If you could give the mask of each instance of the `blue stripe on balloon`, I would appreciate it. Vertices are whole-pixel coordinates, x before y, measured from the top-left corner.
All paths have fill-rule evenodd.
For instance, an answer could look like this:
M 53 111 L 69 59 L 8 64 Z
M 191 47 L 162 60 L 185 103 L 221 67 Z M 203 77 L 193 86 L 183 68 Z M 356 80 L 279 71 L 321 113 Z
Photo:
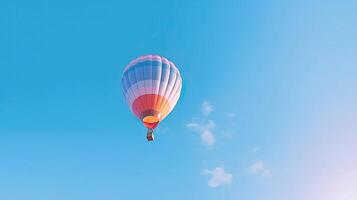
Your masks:
M 159 80 L 158 73 L 159 75 L 158 70 L 164 71 L 168 71 L 170 67 L 169 65 L 158 61 L 145 61 L 138 63 L 129 68 L 128 70 L 124 72 L 123 76 L 126 76 L 132 72 L 135 72 L 136 70 L 136 77 L 137 81 L 146 80 Z M 150 69 L 151 69 L 151 72 L 149 73 L 144 73 L 145 70 L 145 72 L 147 71 L 143 68 Z
M 123 75 L 123 79 L 127 78 L 127 80 L 124 85 L 124 92 L 128 92 L 126 91 L 134 84 L 140 81 L 149 80 L 158 80 L 162 81 L 159 86 L 161 87 L 163 86 L 161 83 L 166 84 L 169 84 L 167 83 L 168 82 L 164 83 L 166 78 L 167 81 L 167 76 L 169 76 L 169 82 L 172 80 L 172 76 L 176 73 L 178 73 L 178 70 L 174 67 L 164 63 L 157 61 L 152 61 L 148 60 L 136 64 L 131 67 L 126 71 L 125 71 Z M 159 74 L 161 74 L 160 78 Z

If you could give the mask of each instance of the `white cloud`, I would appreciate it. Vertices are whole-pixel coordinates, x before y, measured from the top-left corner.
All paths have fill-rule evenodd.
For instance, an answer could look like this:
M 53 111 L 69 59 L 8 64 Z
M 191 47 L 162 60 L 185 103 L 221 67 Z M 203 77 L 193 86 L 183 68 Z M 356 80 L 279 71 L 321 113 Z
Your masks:
M 215 138 L 211 131 L 203 131 L 201 135 L 200 134 L 201 140 L 205 145 L 213 145 L 215 142 Z
M 190 130 L 200 134 L 200 136 L 202 144 L 209 146 L 214 144 L 215 143 L 215 139 L 214 135 L 212 131 L 215 127 L 216 126 L 214 122 L 215 121 L 210 120 L 207 124 L 193 123 L 189 123 L 185 126 Z
M 254 174 L 258 174 L 265 177 L 272 176 L 272 173 L 270 168 L 266 167 L 263 161 L 257 160 L 259 161 L 256 161 L 249 167 L 249 171 Z
M 220 167 L 217 167 L 211 170 L 206 169 L 201 173 L 204 175 L 211 175 L 211 179 L 208 181 L 208 185 L 211 187 L 217 187 L 231 184 L 233 180 L 233 175 L 225 171 L 224 168 Z
M 209 115 L 213 110 L 213 108 L 212 103 L 211 105 L 208 101 L 204 101 L 201 106 L 201 110 L 204 115 Z
M 264 163 L 261 161 L 256 161 L 249 167 L 251 168 L 249 168 L 252 173 L 257 173 L 263 170 L 264 168 Z

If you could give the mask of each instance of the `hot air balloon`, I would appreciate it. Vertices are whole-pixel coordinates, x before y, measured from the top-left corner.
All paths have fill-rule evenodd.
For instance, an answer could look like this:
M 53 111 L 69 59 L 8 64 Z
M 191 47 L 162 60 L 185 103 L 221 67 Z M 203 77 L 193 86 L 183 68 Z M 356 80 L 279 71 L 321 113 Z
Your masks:
M 128 64 L 124 70 L 122 78 L 122 86 L 125 99 L 132 112 L 143 124 L 148 129 L 147 134 L 147 141 L 154 141 L 154 136 L 153 131 L 158 125 L 174 108 L 180 96 L 182 85 L 182 81 L 179 70 L 177 68 L 174 63 L 163 57 L 158 55 L 145 55 L 135 59 Z

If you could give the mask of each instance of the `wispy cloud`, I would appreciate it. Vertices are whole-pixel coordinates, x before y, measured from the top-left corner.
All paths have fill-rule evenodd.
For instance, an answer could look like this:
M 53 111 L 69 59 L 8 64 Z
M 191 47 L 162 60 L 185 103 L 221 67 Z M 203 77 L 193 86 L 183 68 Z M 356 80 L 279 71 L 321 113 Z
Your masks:
M 236 117 L 236 113 L 227 113 L 227 115 L 226 113 L 227 117 L 231 117 L 232 118 Z
M 202 144 L 209 146 L 214 144 L 215 143 L 215 139 L 214 135 L 212 131 L 215 127 L 216 126 L 214 122 L 215 121 L 209 120 L 208 123 L 204 124 L 205 123 L 190 123 L 186 124 L 186 127 L 190 130 L 200 134 L 200 136 Z
M 213 187 L 217 187 L 231 184 L 233 180 L 233 176 L 232 174 L 225 171 L 224 168 L 220 167 L 217 167 L 211 170 L 206 169 L 201 173 L 204 175 L 211 175 L 211 177 L 209 181 L 208 182 L 208 186 Z
M 249 168 L 249 171 L 254 174 L 258 174 L 265 177 L 272 176 L 272 174 L 271 169 L 266 166 L 265 165 L 263 161 L 259 160 L 255 161 Z
M 204 101 L 201 106 L 201 110 L 204 115 L 209 115 L 212 111 L 213 113 L 214 108 L 213 108 L 212 104 L 207 101 Z
M 259 147 L 255 147 L 250 150 L 254 153 L 255 153 L 259 151 L 261 149 Z

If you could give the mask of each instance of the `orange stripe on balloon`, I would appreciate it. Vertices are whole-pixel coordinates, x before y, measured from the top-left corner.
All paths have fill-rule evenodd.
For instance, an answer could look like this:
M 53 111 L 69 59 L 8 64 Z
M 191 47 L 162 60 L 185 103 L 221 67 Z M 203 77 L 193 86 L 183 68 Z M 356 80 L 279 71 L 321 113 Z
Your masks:
M 171 104 L 170 103 L 165 97 L 155 94 L 145 94 L 135 99 L 132 105 L 132 109 L 136 116 L 141 119 L 146 116 L 141 116 L 142 113 L 147 110 L 155 110 L 156 112 L 155 117 L 157 117 L 160 121 L 167 116 L 168 112 L 169 114 Z M 161 101 L 164 103 L 160 105 L 155 105 L 155 101 L 154 100 L 156 97 L 156 101 Z

